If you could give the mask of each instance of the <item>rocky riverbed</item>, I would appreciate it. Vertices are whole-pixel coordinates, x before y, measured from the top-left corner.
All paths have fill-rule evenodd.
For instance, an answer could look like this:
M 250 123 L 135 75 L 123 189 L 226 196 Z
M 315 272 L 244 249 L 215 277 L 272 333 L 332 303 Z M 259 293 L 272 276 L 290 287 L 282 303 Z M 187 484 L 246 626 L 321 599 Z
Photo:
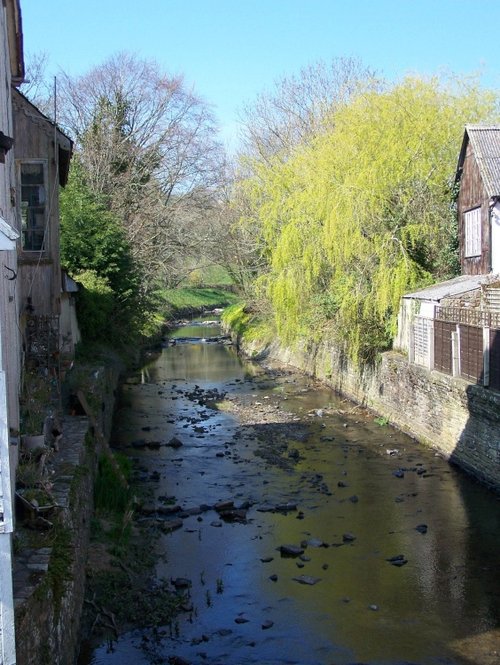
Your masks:
M 500 524 L 500 506 L 496 497 L 463 476 L 432 451 L 424 449 L 370 413 L 332 394 L 319 384 L 285 367 L 266 367 L 242 362 L 230 347 L 200 341 L 214 335 L 182 328 L 178 337 L 199 339 L 169 346 L 124 387 L 122 405 L 117 415 L 114 444 L 134 459 L 135 479 L 146 491 L 137 511 L 138 526 L 154 543 L 154 574 L 149 584 L 176 601 L 170 619 L 146 614 L 137 626 L 83 657 L 81 664 L 203 663 L 236 665 L 248 663 L 293 663 L 304 665 L 390 664 L 453 665 L 492 664 L 497 662 L 499 650 L 500 568 L 494 553 Z M 116 589 L 116 597 L 132 602 L 124 590 Z

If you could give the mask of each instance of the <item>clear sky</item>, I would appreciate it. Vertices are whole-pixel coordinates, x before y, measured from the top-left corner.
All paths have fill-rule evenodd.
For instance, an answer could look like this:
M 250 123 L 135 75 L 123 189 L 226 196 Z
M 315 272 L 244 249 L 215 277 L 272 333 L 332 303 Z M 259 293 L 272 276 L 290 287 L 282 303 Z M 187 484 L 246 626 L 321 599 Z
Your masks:
M 500 47 L 498 39 L 500 20 L 500 0 L 21 0 L 25 53 L 46 52 L 49 58 L 49 75 L 61 69 L 72 75 L 83 73 L 120 51 L 133 51 L 143 58 L 156 60 L 166 72 L 184 74 L 186 83 L 212 105 L 220 123 L 224 140 L 231 148 L 236 144 L 237 110 L 284 74 L 292 74 L 311 62 L 341 56 L 355 57 L 389 80 L 398 79 L 406 73 L 433 74 L 445 69 L 461 75 L 482 71 L 485 86 L 500 88 Z

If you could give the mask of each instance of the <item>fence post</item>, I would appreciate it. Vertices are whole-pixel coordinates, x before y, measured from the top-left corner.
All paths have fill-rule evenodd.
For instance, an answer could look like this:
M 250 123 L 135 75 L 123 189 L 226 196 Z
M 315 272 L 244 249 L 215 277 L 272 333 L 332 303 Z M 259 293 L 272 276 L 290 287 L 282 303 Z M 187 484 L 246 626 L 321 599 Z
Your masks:
M 457 323 L 456 331 L 452 333 L 452 370 L 453 376 L 460 376 L 460 328 Z
M 490 380 L 490 328 L 486 326 L 483 329 L 483 380 L 482 384 L 486 387 L 489 386 Z
M 415 323 L 413 319 L 410 324 L 409 333 L 409 345 L 408 354 L 409 362 L 414 364 L 415 360 L 415 336 L 414 327 Z
M 433 371 L 434 367 L 434 360 L 435 362 L 434 353 L 434 319 L 429 319 L 427 328 L 428 336 L 428 359 L 429 365 L 428 369 Z

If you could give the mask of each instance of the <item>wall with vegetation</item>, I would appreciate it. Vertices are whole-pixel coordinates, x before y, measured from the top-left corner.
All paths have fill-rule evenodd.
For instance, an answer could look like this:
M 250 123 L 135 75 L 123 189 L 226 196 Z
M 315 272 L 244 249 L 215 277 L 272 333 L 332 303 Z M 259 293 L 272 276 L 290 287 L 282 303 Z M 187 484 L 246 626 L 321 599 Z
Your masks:
M 52 493 L 60 507 L 51 519 L 54 525 L 42 543 L 51 547 L 47 570 L 34 569 L 27 589 L 20 591 L 16 606 L 16 648 L 18 665 L 74 665 L 80 638 L 80 623 L 85 590 L 86 562 L 94 503 L 93 496 L 98 457 L 101 453 L 102 438 L 95 433 L 98 429 L 107 440 L 110 433 L 119 368 L 93 368 L 84 369 L 76 379 L 76 387 L 81 387 L 96 419 L 96 427 L 91 426 L 86 416 L 66 416 L 63 420 L 63 438 L 59 452 L 55 455 Z M 17 553 L 18 558 L 33 561 L 32 550 Z

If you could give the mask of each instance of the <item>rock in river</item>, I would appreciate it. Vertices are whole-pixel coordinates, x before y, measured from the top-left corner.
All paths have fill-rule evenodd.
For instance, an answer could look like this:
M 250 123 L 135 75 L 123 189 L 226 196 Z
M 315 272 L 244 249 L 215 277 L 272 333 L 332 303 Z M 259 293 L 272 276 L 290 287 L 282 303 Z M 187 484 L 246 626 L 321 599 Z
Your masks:
M 171 447 L 176 449 L 182 447 L 183 445 L 182 441 L 176 437 L 174 435 L 166 444 L 167 447 Z
M 305 585 L 314 585 L 320 581 L 321 581 L 321 578 L 319 578 L 307 575 L 301 575 L 297 577 L 292 578 L 294 579 L 293 580 Z
M 303 554 L 305 550 L 299 546 L 288 544 L 284 544 L 286 545 L 282 545 L 278 548 L 281 553 L 281 557 L 297 557 Z
M 408 561 L 403 554 L 399 554 L 392 557 L 386 559 L 388 562 L 395 566 L 401 567 L 402 566 L 409 562 Z

